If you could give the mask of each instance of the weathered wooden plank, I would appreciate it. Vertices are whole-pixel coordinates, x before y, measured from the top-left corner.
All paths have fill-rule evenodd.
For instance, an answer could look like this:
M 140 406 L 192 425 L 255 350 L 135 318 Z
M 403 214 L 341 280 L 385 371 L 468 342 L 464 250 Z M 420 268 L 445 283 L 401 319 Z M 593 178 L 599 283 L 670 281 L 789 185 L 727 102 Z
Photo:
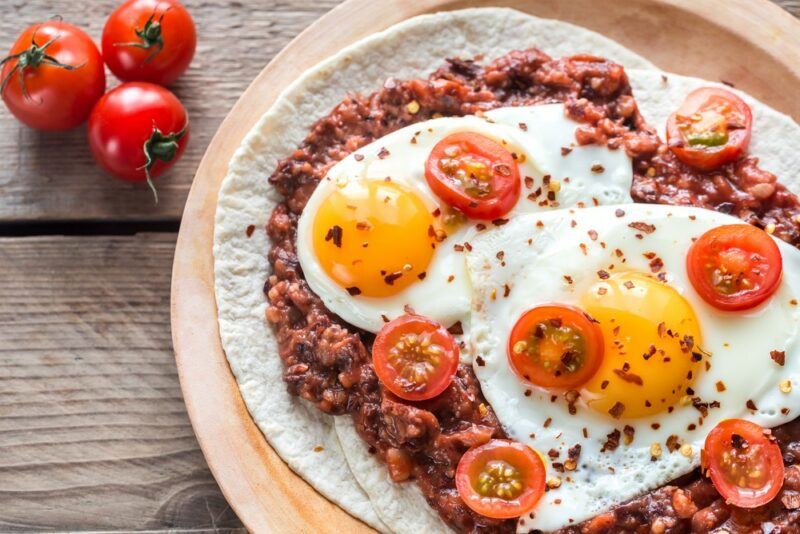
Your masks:
M 95 167 L 87 147 L 85 127 L 66 133 L 41 133 L 22 126 L 0 104 L 0 221 L 89 219 L 134 220 L 179 219 L 196 167 L 213 134 L 238 97 L 257 74 L 280 49 L 299 32 L 336 4 L 339 0 L 185 0 L 198 26 L 198 47 L 194 62 L 187 73 L 172 88 L 187 106 L 192 124 L 192 139 L 183 158 L 169 174 L 159 178 L 160 203 L 155 206 L 147 187 L 118 181 L 105 175 Z M 67 21 L 78 24 L 98 41 L 105 18 L 119 2 L 109 0 L 82 2 L 70 0 L 6 0 L 2 2 L 4 16 L 0 18 L 0 53 L 4 53 L 25 25 L 59 14 Z M 117 82 L 109 72 L 109 83 Z
M 128 237 L 61 237 L 0 239 L 0 441 L 0 531 L 65 529 L 74 530 L 238 529 L 241 525 L 221 494 L 206 465 L 185 412 L 171 348 L 169 308 L 170 276 L 175 234 L 142 234 Z

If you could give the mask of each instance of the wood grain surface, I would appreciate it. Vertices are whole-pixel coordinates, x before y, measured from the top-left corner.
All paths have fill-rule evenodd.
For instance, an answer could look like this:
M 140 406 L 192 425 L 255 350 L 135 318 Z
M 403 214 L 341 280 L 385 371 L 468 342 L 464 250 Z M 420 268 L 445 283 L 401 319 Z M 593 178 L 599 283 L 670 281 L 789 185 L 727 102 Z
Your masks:
M 0 223 L 11 221 L 94 219 L 99 220 L 178 220 L 198 163 L 218 125 L 250 82 L 279 50 L 304 28 L 336 4 L 337 0 L 184 0 L 195 20 L 198 32 L 198 45 L 194 60 L 188 72 L 171 87 L 184 103 L 190 115 L 192 134 L 186 153 L 173 170 L 158 179 L 160 203 L 154 206 L 151 193 L 141 184 L 130 184 L 113 179 L 95 167 L 87 146 L 85 126 L 66 133 L 41 133 L 22 126 L 0 105 Z M 5 53 L 25 26 L 58 14 L 66 21 L 80 25 L 98 42 L 105 18 L 120 2 L 108 0 L 1 0 L 3 15 L 0 19 L 0 50 Z M 116 79 L 107 71 L 109 85 L 116 85 Z
M 208 529 L 227 530 L 241 527 L 208 470 L 185 413 L 172 356 L 169 325 L 170 270 L 175 242 L 174 234 L 145 234 L 129 237 L 52 237 L 0 239 L 0 427 L 0 531 Z
M 129 236 L 51 236 L 0 239 L 0 532 L 84 531 L 191 532 L 231 532 L 244 530 L 211 475 L 187 419 L 173 359 L 169 325 L 170 273 L 176 234 L 166 233 Z M 0 229 L 35 221 L 178 221 L 197 165 L 222 118 L 264 65 L 297 33 L 336 4 L 339 0 L 185 0 L 199 27 L 198 53 L 189 72 L 172 87 L 186 103 L 193 121 L 193 138 L 187 153 L 172 172 L 160 179 L 161 203 L 155 207 L 147 189 L 113 180 L 94 168 L 86 148 L 84 128 L 64 134 L 40 134 L 19 125 L 0 105 Z M 104 19 L 118 2 L 109 0 L 0 0 L 0 50 L 5 51 L 25 25 L 58 14 L 99 37 Z M 776 2 L 800 17 L 800 0 Z

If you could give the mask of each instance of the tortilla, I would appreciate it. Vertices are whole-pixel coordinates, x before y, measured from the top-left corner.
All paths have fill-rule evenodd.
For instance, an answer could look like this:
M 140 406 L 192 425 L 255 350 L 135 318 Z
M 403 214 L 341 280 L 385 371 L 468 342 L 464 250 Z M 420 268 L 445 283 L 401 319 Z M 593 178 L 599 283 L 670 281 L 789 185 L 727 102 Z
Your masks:
M 280 197 L 266 181 L 279 159 L 287 155 L 305 138 L 313 121 L 327 114 L 348 92 L 370 92 L 378 89 L 387 77 L 402 78 L 425 77 L 451 56 L 471 57 L 480 54 L 489 60 L 515 49 L 538 47 L 554 57 L 586 52 L 610 58 L 629 68 L 654 69 L 648 61 L 597 33 L 563 22 L 535 18 L 511 9 L 487 8 L 438 13 L 414 18 L 355 43 L 310 70 L 288 87 L 243 141 L 232 160 L 218 197 L 214 239 L 215 287 L 222 344 L 248 410 L 271 445 L 289 466 L 331 501 L 382 532 L 436 532 L 448 530 L 414 483 L 392 484 L 384 466 L 368 452 L 348 416 L 332 418 L 301 399 L 289 395 L 282 380 L 283 367 L 273 331 L 265 320 L 266 300 L 262 290 L 270 269 L 266 256 L 270 245 L 264 228 Z M 800 140 L 796 123 L 748 97 L 756 118 L 752 152 L 763 157 L 764 166 L 786 179 L 797 180 L 788 170 L 797 166 L 799 156 L 788 150 Z M 663 124 L 663 119 L 682 99 L 689 85 L 706 82 L 670 76 L 662 86 L 661 74 L 635 70 L 632 81 L 644 115 L 653 124 Z M 758 131 L 781 131 L 768 139 L 759 139 Z M 249 238 L 245 230 L 252 224 L 256 229 Z
M 492 59 L 516 48 L 539 47 L 556 57 L 583 51 L 604 55 L 627 65 L 650 68 L 650 63 L 618 44 L 594 32 L 559 21 L 539 19 L 511 9 L 485 8 L 440 13 L 415 17 L 356 43 L 309 70 L 287 88 L 244 140 L 231 161 L 218 198 L 214 235 L 215 287 L 222 344 L 249 411 L 266 438 L 288 465 L 331 501 L 380 531 L 390 531 L 371 507 L 369 498 L 351 472 L 334 428 L 334 419 L 302 400 L 289 395 L 282 380 L 283 368 L 274 334 L 265 319 L 266 300 L 262 289 L 270 271 L 266 256 L 270 244 L 264 228 L 271 213 L 280 198 L 267 181 L 278 159 L 288 155 L 305 138 L 313 121 L 327 114 L 349 91 L 370 92 L 379 88 L 387 77 L 407 78 L 425 77 L 451 56 L 471 57 L 480 54 Z M 382 476 L 386 468 L 367 466 L 361 461 L 362 443 L 357 443 L 360 448 L 352 457 L 354 470 L 369 468 Z M 438 520 L 438 515 L 423 501 L 426 516 Z M 248 239 L 244 229 L 254 224 L 256 231 Z M 383 485 L 365 481 L 371 489 Z

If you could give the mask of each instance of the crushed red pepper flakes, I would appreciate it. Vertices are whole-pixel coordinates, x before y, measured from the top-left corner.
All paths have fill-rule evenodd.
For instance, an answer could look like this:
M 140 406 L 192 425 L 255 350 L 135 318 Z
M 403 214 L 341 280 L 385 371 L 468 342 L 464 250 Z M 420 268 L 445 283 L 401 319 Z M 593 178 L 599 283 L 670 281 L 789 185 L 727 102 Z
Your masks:
M 623 209 L 619 209 L 619 208 L 615 210 L 615 216 L 619 218 L 624 216 L 625 215 L 625 211 Z
M 361 161 L 364 160 L 364 155 L 359 153 L 355 153 L 354 155 L 354 159 L 357 161 Z
M 390 320 L 385 314 L 381 314 L 381 319 L 382 317 L 383 322 L 387 323 L 391 321 Z
M 680 441 L 678 435 L 670 435 L 666 441 L 666 445 L 667 449 L 671 452 L 677 451 L 680 447 Z
M 421 271 L 417 276 L 419 280 L 423 280 L 425 279 L 427 275 L 426 271 Z
M 569 284 L 571 284 L 573 283 L 573 279 L 571 276 L 567 275 L 563 275 L 563 279 Z
M 601 452 L 605 452 L 608 451 L 613 452 L 618 448 L 620 441 L 621 433 L 619 429 L 614 429 L 613 431 L 606 435 L 606 440 L 601 448 Z
M 524 178 L 524 182 L 527 189 L 531 189 L 532 188 L 534 184 L 534 180 L 533 178 L 529 176 L 525 176 Z
M 476 359 L 476 361 L 477 365 L 482 367 L 485 366 L 485 361 L 481 356 L 477 356 Z
M 544 428 L 548 428 L 550 425 L 552 421 L 552 419 L 553 418 L 549 417 L 544 421 L 543 426 Z
M 461 321 L 458 321 L 455 323 L 447 329 L 450 334 L 455 335 L 461 335 L 465 332 L 463 332 L 463 327 Z
M 329 229 L 325 237 L 325 241 L 332 241 L 336 247 L 341 248 L 342 244 L 343 230 L 339 225 L 335 225 Z
M 389 150 L 384 147 L 381 147 L 380 151 L 378 153 L 378 158 L 380 159 L 384 159 L 390 155 L 390 154 Z
M 505 298 L 509 296 L 511 290 L 509 285 L 508 284 L 504 284 L 504 290 L 503 297 Z
M 773 361 L 780 366 L 785 366 L 785 351 L 773 350 L 770 352 L 770 356 Z
M 635 221 L 628 224 L 629 227 L 642 232 L 646 234 L 650 234 L 654 232 L 657 228 L 653 225 L 645 222 L 639 221 Z
M 395 281 L 401 277 L 403 273 L 399 271 L 391 273 L 390 273 L 385 276 L 384 275 L 384 280 L 387 285 L 393 285 Z
M 597 274 L 600 279 L 604 280 L 608 279 L 610 275 L 609 274 L 607 271 L 600 269 L 602 270 L 597 271 Z
M 528 129 L 527 124 L 523 122 L 520 122 L 518 125 L 521 130 L 523 131 L 527 131 Z
M 251 225 L 253 224 L 249 225 L 248 225 L 246 229 L 246 235 L 248 238 L 252 236 L 255 230 L 255 225 Z
M 717 392 L 724 392 L 726 389 L 726 387 L 723 381 L 717 381 L 715 385 Z
M 591 229 L 587 232 L 587 233 L 590 238 L 592 241 L 596 241 L 598 237 L 598 233 L 595 230 Z
M 594 173 L 603 173 L 605 169 L 603 165 L 599 164 L 596 164 L 592 165 L 591 170 Z
M 510 221 L 506 218 L 498 218 L 491 221 L 493 225 L 497 226 L 501 226 L 506 224 Z
M 564 156 L 565 156 L 571 153 L 573 149 L 570 147 L 561 147 L 561 155 Z
M 633 441 L 635 433 L 635 429 L 629 425 L 625 425 L 623 429 L 624 441 L 624 445 L 630 445 Z
M 621 379 L 626 382 L 635 384 L 636 385 L 643 386 L 643 380 L 638 374 L 631 373 L 626 370 L 618 369 L 614 369 L 613 372 Z
M 618 419 L 621 417 L 625 410 L 625 406 L 622 402 L 618 401 L 607 411 L 613 418 Z
M 361 289 L 355 286 L 353 286 L 351 287 L 346 288 L 347 292 L 352 296 L 356 296 L 361 294 Z
M 748 399 L 746 403 L 746 407 L 750 410 L 757 410 L 757 406 L 756 405 L 752 399 Z

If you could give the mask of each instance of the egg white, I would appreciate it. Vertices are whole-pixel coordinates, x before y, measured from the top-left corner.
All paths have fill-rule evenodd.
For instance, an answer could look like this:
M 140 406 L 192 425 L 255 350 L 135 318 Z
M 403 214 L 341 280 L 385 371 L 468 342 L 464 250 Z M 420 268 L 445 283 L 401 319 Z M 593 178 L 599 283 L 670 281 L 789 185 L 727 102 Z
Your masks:
M 701 449 L 707 433 L 723 418 L 745 418 L 769 428 L 789 421 L 800 415 L 800 351 L 798 344 L 800 317 L 796 299 L 800 291 L 800 251 L 779 241 L 785 272 L 779 290 L 764 304 L 747 312 L 724 312 L 711 307 L 694 290 L 685 273 L 685 253 L 695 237 L 716 226 L 742 222 L 730 216 L 696 208 L 630 204 L 618 207 L 626 213 L 619 217 L 615 206 L 524 215 L 475 239 L 467 260 L 474 293 L 470 343 L 476 360 L 473 366 L 484 393 L 510 437 L 543 452 L 555 449 L 563 462 L 571 445 L 580 444 L 582 449 L 576 471 L 556 474 L 548 465 L 548 474 L 563 479 L 560 488 L 548 491 L 534 511 L 520 519 L 518 531 L 552 530 L 585 520 L 685 474 L 699 465 Z M 690 423 L 697 423 L 700 413 L 695 407 L 676 405 L 674 411 L 636 419 L 614 419 L 578 403 L 576 415 L 570 415 L 562 397 L 553 402 L 550 392 L 525 384 L 509 366 L 506 350 L 509 333 L 520 314 L 536 305 L 555 302 L 576 305 L 583 294 L 599 281 L 597 272 L 614 263 L 616 270 L 650 271 L 644 252 L 655 251 L 663 261 L 668 283 L 687 299 L 697 316 L 702 332 L 702 348 L 710 353 L 710 368 L 699 375 L 692 387 L 704 402 L 721 402 L 693 432 L 686 429 Z M 614 452 L 600 452 L 608 434 L 628 424 L 636 429 L 631 445 L 620 444 Z M 666 450 L 668 436 L 677 435 L 681 443 L 691 444 L 691 455 Z M 638 220 L 655 225 L 655 232 L 646 235 L 627 225 Z M 786 366 L 780 367 L 769 357 L 772 349 L 786 352 Z M 655 461 L 651 461 L 651 444 L 659 443 L 664 453 Z M 790 379 L 794 387 L 789 394 L 780 391 L 779 382 Z M 621 248 L 627 261 L 623 266 L 613 251 Z M 724 381 L 725 392 L 717 392 L 716 381 Z M 748 410 L 745 403 L 751 399 L 759 409 Z M 588 236 L 590 230 L 597 232 L 596 241 Z M 580 242 L 586 245 L 587 255 L 580 249 Z M 511 291 L 503 298 L 505 284 Z M 496 257 L 503 250 L 503 263 Z
M 454 245 L 470 241 L 478 232 L 477 221 L 469 221 L 438 244 L 425 278 L 390 297 L 353 296 L 328 276 L 315 256 L 312 232 L 314 217 L 323 201 L 336 187 L 350 180 L 383 180 L 387 177 L 412 189 L 433 211 L 444 204 L 429 188 L 424 173 L 425 163 L 434 145 L 447 135 L 465 131 L 476 132 L 495 140 L 517 155 L 521 178 L 530 177 L 522 187 L 522 196 L 506 218 L 512 218 L 523 213 L 549 211 L 562 207 L 631 202 L 630 189 L 632 178 L 631 160 L 623 150 L 611 150 L 603 146 L 575 147 L 575 129 L 580 124 L 567 118 L 562 104 L 543 105 L 497 109 L 486 113 L 484 117 L 473 116 L 440 118 L 418 123 L 396 131 L 358 150 L 333 166 L 311 196 L 299 220 L 297 236 L 298 256 L 307 282 L 328 308 L 349 323 L 368 331 L 378 332 L 386 320 L 401 316 L 408 307 L 419 313 L 449 326 L 459 321 L 468 330 L 471 289 L 463 253 L 455 250 Z M 554 201 L 543 204 L 549 187 L 542 183 L 547 176 L 561 185 Z M 527 197 L 540 188 L 542 192 L 535 200 Z

